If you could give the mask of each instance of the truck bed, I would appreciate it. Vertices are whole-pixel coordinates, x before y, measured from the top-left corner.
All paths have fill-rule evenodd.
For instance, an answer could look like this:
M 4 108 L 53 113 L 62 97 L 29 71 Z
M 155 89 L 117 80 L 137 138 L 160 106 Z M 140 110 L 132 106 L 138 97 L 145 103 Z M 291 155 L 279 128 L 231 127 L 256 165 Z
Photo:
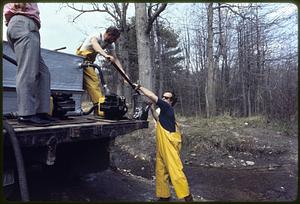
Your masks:
M 6 197 L 10 195 L 10 189 L 15 189 L 17 177 L 22 178 L 19 183 L 22 187 L 20 193 L 28 197 L 28 189 L 26 181 L 26 172 L 32 172 L 38 165 L 43 172 L 49 172 L 44 175 L 64 178 L 98 172 L 106 169 L 110 166 L 111 158 L 111 148 L 113 148 L 114 138 L 134 131 L 140 129 L 148 127 L 148 122 L 140 120 L 131 120 L 127 119 L 121 120 L 108 120 L 94 116 L 70 116 L 63 120 L 58 120 L 47 126 L 39 126 L 27 125 L 20 123 L 15 119 L 5 119 L 12 127 L 15 133 L 13 138 L 17 138 L 18 144 L 10 142 L 17 140 L 10 138 L 7 131 L 3 129 L 4 143 L 3 156 L 3 185 Z M 20 148 L 21 155 L 12 150 Z M 30 180 L 29 183 L 36 182 Z M 18 160 L 19 167 L 16 165 Z
M 55 144 L 65 143 L 76 142 L 84 140 L 89 140 L 103 138 L 112 138 L 132 132 L 139 129 L 148 128 L 148 122 L 140 120 L 131 120 L 127 119 L 121 120 L 109 120 L 97 117 L 98 116 L 76 116 L 74 117 L 69 117 L 63 120 L 58 120 L 46 126 L 38 126 L 28 125 L 20 123 L 15 119 L 11 119 L 7 120 L 9 124 L 13 127 L 17 137 L 19 141 L 20 146 L 26 147 L 35 146 L 41 146 L 48 145 L 51 141 L 55 140 Z

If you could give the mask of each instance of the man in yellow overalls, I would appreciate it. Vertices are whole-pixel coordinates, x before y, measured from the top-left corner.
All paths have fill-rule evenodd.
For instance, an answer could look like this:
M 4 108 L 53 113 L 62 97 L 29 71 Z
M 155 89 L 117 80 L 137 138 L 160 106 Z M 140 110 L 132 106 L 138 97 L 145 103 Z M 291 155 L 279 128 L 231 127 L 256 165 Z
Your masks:
M 119 60 L 116 55 L 114 42 L 118 39 L 120 35 L 120 31 L 115 27 L 111 26 L 112 27 L 107 28 L 105 32 L 88 36 L 81 46 L 77 50 L 76 54 L 85 57 L 85 62 L 92 63 L 95 61 L 97 55 L 99 54 L 108 60 L 115 63 L 121 70 L 125 73 Z M 93 104 L 98 104 L 100 98 L 104 96 L 102 91 L 99 86 L 99 79 L 93 67 L 89 67 L 84 69 L 83 84 L 84 88 L 88 93 L 92 100 Z
M 135 84 L 136 90 L 140 91 L 154 103 L 160 108 L 160 112 L 159 116 L 153 115 L 157 122 L 156 131 L 156 196 L 159 198 L 158 201 L 169 201 L 171 196 L 170 192 L 169 183 L 169 179 L 174 187 L 176 194 L 179 199 L 183 199 L 189 202 L 193 201 L 193 197 L 190 193 L 187 179 L 183 171 L 183 166 L 180 158 L 181 140 L 181 135 L 178 128 L 175 120 L 175 116 L 173 107 L 176 102 L 176 98 L 173 92 L 168 91 L 163 94 L 162 99 L 158 98 L 153 92 L 139 85 Z

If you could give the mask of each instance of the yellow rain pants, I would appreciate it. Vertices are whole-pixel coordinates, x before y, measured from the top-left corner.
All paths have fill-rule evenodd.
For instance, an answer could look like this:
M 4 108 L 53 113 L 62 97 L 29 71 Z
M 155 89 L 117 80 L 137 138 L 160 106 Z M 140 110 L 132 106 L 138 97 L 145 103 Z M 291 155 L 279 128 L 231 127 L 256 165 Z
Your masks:
M 92 100 L 93 104 L 95 104 L 99 102 L 99 99 L 103 97 L 103 94 L 99 86 L 100 81 L 95 71 L 95 68 L 91 67 L 88 67 L 84 69 L 83 82 L 83 86 L 85 90 L 87 90 L 88 93 Z M 94 62 L 97 54 L 96 52 L 88 51 L 90 50 L 85 50 L 81 51 L 79 46 L 76 52 L 76 54 L 82 56 L 86 58 L 86 60 L 92 63 Z
M 188 182 L 186 177 L 183 171 L 183 166 L 180 158 L 181 140 L 181 134 L 176 126 L 176 132 L 170 132 L 166 130 L 161 126 L 160 122 L 157 122 L 156 131 L 156 196 L 162 198 L 167 198 L 171 196 L 170 191 L 169 184 L 169 180 L 170 180 L 175 190 L 176 194 L 179 199 L 182 199 L 190 194 L 189 189 Z

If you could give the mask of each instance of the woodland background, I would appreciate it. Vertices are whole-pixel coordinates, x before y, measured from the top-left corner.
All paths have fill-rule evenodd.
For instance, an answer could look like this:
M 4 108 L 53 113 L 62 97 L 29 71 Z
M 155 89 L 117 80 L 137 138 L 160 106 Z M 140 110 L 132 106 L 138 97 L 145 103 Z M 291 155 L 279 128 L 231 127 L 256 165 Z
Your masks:
M 117 52 L 127 73 L 133 81 L 138 81 L 144 86 L 161 96 L 164 90 L 174 90 L 178 96 L 177 113 L 184 116 L 201 117 L 210 117 L 220 115 L 227 115 L 239 117 L 249 117 L 259 115 L 265 116 L 269 120 L 279 119 L 281 121 L 298 121 L 298 15 L 296 8 L 293 12 L 285 12 L 281 7 L 287 4 L 266 3 L 192 3 L 182 11 L 180 21 L 176 16 L 172 19 L 163 15 L 181 3 L 134 3 L 135 16 L 127 17 L 129 3 L 91 3 L 84 6 L 77 4 L 65 3 L 63 7 L 77 11 L 78 15 L 74 17 L 73 21 L 88 12 L 104 12 L 111 18 L 111 24 L 121 29 L 121 36 L 117 43 Z M 119 94 L 125 95 L 127 99 L 131 98 L 133 92 L 129 86 L 124 85 L 116 72 L 107 65 L 103 67 L 110 87 Z

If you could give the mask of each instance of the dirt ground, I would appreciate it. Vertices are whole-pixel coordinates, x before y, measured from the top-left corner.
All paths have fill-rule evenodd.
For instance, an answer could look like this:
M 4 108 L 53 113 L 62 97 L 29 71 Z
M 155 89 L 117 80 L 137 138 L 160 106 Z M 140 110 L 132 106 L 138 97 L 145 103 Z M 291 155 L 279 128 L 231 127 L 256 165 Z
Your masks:
M 189 181 L 191 191 L 196 200 L 207 201 L 292 201 L 297 199 L 298 185 L 298 138 L 297 127 L 291 131 L 274 127 L 274 124 L 267 124 L 259 118 L 236 119 L 230 118 L 220 118 L 213 120 L 190 121 L 185 119 L 181 119 L 181 124 L 183 136 L 183 142 L 181 158 L 184 163 L 184 170 Z M 121 158 L 121 160 L 116 159 L 117 166 L 121 169 L 134 175 L 141 176 L 154 181 L 155 149 L 154 126 L 150 122 L 150 129 L 152 133 L 148 134 L 143 130 L 132 136 L 120 137 L 116 142 L 118 149 L 116 158 Z M 209 127 L 207 129 L 199 127 L 201 125 Z M 177 195 L 173 195 L 174 201 Z
M 182 118 L 181 123 L 183 135 L 182 158 L 184 165 L 184 170 L 189 181 L 190 189 L 196 201 L 267 201 L 271 202 L 280 201 L 293 201 L 297 199 L 298 185 L 298 133 L 294 131 L 288 131 L 260 125 L 261 121 L 257 123 L 248 119 L 246 121 L 239 119 L 220 119 L 212 121 L 198 121 L 192 122 Z M 29 175 L 29 180 L 34 182 L 30 183 L 30 196 L 32 201 L 78 201 L 82 202 L 99 201 L 128 201 L 132 202 L 143 201 L 155 201 L 155 149 L 154 124 L 150 122 L 150 128 L 137 131 L 133 134 L 117 137 L 115 143 L 112 154 L 117 170 L 108 170 L 68 180 L 59 178 L 45 177 L 42 172 Z M 177 201 L 174 191 L 172 189 L 172 200 Z M 204 126 L 209 129 L 204 129 L 199 126 Z
M 117 171 L 107 170 L 102 172 L 86 175 L 72 180 L 56 179 L 52 177 L 45 177 L 41 174 L 34 174 L 30 175 L 30 180 L 33 181 L 30 186 L 31 198 L 32 201 L 77 201 L 84 202 L 107 201 L 152 202 L 156 200 L 155 195 L 155 180 L 153 172 L 153 164 L 149 163 L 137 158 L 118 148 L 117 152 L 124 162 L 120 166 Z M 242 168 L 206 167 L 192 164 L 184 165 L 184 170 L 189 181 L 190 188 L 195 200 L 200 202 L 211 201 L 268 201 L 272 202 L 279 201 L 294 201 L 297 197 L 297 173 L 288 165 L 275 166 L 272 168 L 265 166 Z M 177 201 L 176 196 L 172 188 L 172 201 Z

